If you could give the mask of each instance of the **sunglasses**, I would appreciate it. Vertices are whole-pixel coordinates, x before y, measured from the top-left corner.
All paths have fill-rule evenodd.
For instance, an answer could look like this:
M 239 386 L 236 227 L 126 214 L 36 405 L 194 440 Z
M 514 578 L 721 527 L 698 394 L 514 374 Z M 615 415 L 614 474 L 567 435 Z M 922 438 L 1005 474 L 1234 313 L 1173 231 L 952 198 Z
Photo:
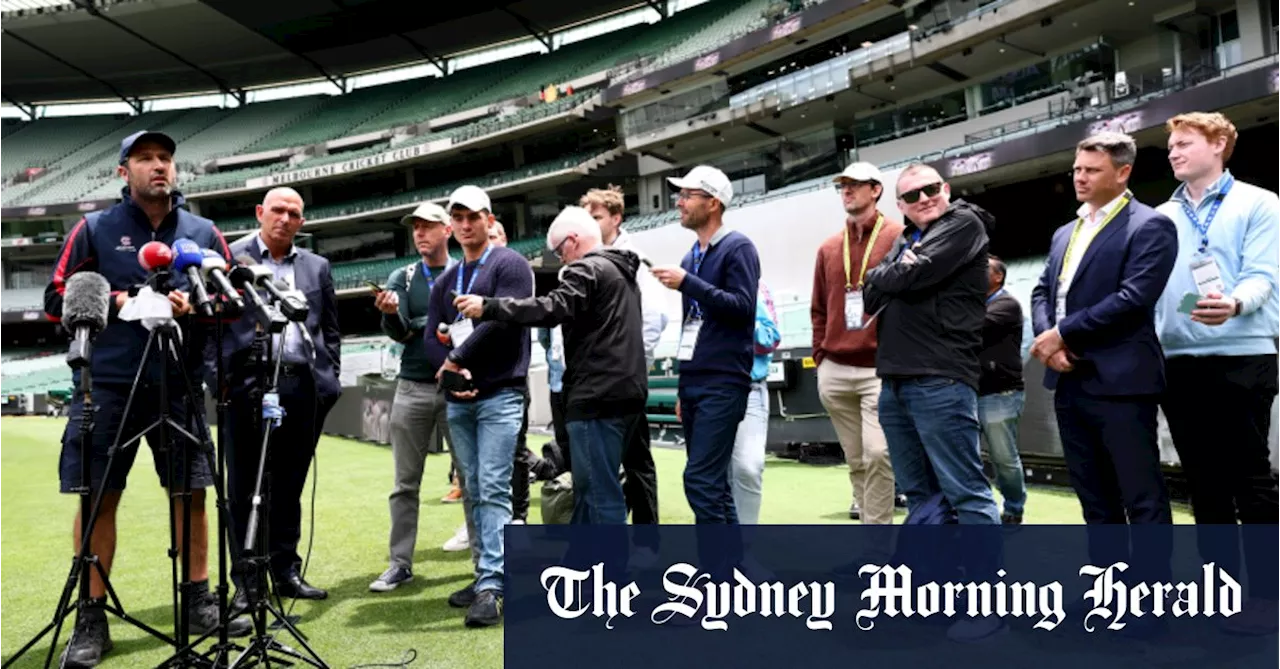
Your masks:
M 929 198 L 937 196 L 941 191 L 943 184 L 942 182 L 935 182 L 907 192 L 903 193 L 899 196 L 901 200 L 909 204 L 916 204 L 922 197 Z

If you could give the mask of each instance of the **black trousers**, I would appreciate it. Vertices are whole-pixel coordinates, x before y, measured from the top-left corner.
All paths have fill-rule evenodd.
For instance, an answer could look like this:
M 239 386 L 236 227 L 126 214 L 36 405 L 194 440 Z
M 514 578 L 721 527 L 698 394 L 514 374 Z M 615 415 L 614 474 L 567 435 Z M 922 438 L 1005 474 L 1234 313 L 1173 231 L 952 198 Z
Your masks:
M 511 483 L 513 520 L 527 521 L 530 502 L 530 478 L 531 458 L 532 454 L 527 447 L 526 439 L 528 427 L 530 397 L 526 386 L 521 391 L 524 403 L 523 416 L 523 421 L 518 435 L 514 457 Z
M 641 413 L 637 418 L 635 428 L 631 431 L 630 438 L 624 448 L 622 465 L 625 476 L 623 492 L 633 525 L 656 525 L 659 521 L 656 470 L 651 451 L 649 426 L 645 414 Z
M 300 367 L 280 375 L 277 389 L 285 417 L 273 431 L 268 446 L 263 483 L 263 505 L 259 512 L 258 533 L 264 538 L 271 571 L 278 578 L 285 578 L 302 563 L 297 551 L 301 530 L 301 498 L 324 421 L 336 398 L 318 398 L 311 369 Z M 261 403 L 252 401 L 247 391 L 238 391 L 232 394 L 228 423 L 231 444 L 227 451 L 227 493 L 231 504 L 232 530 L 235 534 L 231 546 L 244 548 L 263 439 L 255 417 L 261 414 Z
M 1271 469 L 1268 445 L 1272 406 L 1277 394 L 1277 360 L 1275 355 L 1244 356 L 1173 357 L 1166 362 L 1168 386 L 1161 403 L 1189 486 L 1194 516 L 1199 529 L 1197 542 L 1201 556 L 1227 570 L 1237 579 L 1241 578 L 1241 529 L 1236 525 L 1274 525 L 1280 522 L 1277 481 Z M 1243 531 L 1244 563 L 1248 570 L 1250 595 L 1274 599 L 1277 595 L 1277 555 L 1274 529 L 1267 534 L 1250 529 Z
M 565 471 L 571 471 L 571 456 L 569 446 L 569 437 L 565 420 L 565 396 L 563 392 L 550 392 L 549 397 L 552 416 L 552 426 L 555 440 L 560 449 L 564 462 Z
M 1084 393 L 1068 384 L 1061 384 L 1055 394 L 1055 410 L 1070 480 L 1081 504 L 1084 520 L 1089 526 L 1089 555 L 1095 565 L 1106 566 L 1122 561 L 1134 565 L 1134 577 L 1167 579 L 1171 576 L 1172 517 L 1169 497 L 1159 459 L 1157 424 L 1158 397 L 1152 396 L 1122 397 L 1099 397 Z

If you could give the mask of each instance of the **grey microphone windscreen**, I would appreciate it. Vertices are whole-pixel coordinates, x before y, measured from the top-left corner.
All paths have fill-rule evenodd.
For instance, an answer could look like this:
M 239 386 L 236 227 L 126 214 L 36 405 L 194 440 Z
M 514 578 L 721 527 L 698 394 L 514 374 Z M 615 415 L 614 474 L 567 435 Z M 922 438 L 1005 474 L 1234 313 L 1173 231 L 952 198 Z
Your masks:
M 240 265 L 249 266 L 257 265 L 259 263 L 250 256 L 246 254 L 241 254 L 234 258 L 235 262 Z
M 108 281 L 99 273 L 88 271 L 80 271 L 68 278 L 64 295 L 62 321 L 70 332 L 79 327 L 87 327 L 99 332 L 106 327 L 110 297 L 110 289 Z

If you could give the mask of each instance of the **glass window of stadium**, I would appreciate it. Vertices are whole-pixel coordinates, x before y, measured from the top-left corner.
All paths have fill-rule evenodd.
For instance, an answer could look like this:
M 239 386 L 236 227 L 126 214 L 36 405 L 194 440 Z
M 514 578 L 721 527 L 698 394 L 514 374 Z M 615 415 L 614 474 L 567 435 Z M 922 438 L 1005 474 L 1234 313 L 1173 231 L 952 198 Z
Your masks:
M 980 84 L 980 99 L 983 113 L 1032 101 L 1074 86 L 1112 77 L 1115 69 L 1113 50 L 1105 44 L 1095 43 L 1081 50 L 1048 59 L 1008 73 Z
M 865 146 L 916 133 L 929 128 L 941 126 L 967 118 L 967 112 L 964 89 L 960 89 L 936 97 L 910 104 L 879 114 L 859 119 L 854 122 L 851 129 L 859 146 Z

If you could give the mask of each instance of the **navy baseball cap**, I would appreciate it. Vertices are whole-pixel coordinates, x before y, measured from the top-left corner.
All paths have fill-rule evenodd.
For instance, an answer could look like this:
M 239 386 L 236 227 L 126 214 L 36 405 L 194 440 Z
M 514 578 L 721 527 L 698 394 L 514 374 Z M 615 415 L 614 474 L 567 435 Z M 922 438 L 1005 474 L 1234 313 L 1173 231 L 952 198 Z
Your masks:
M 144 130 L 128 136 L 121 143 L 119 159 L 120 165 L 125 163 L 134 145 L 139 141 L 148 140 L 156 142 L 169 151 L 171 155 L 175 153 L 176 149 L 176 144 L 173 139 L 163 133 Z

